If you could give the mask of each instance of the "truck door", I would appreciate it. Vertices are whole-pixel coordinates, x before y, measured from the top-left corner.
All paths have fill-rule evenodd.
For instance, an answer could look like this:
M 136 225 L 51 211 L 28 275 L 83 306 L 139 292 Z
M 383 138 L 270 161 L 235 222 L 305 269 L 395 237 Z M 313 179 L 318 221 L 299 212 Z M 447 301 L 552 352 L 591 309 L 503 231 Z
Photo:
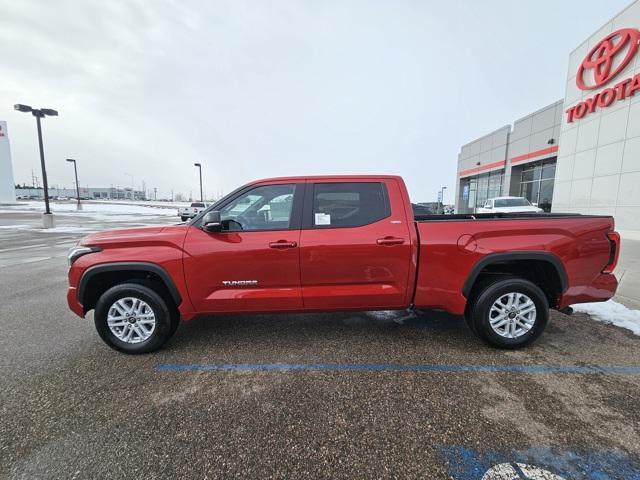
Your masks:
M 223 231 L 214 233 L 203 231 L 197 221 L 187 232 L 184 247 L 184 271 L 190 298 L 198 312 L 207 313 L 278 311 L 299 310 L 303 309 L 300 284 L 299 243 L 304 184 L 274 182 L 241 190 L 216 209 L 220 209 Z
M 404 308 L 410 280 L 409 275 L 411 256 L 410 228 L 398 184 L 393 179 L 377 181 L 364 180 L 309 182 L 307 186 L 300 243 L 302 295 L 305 309 L 314 310 L 331 309 Z

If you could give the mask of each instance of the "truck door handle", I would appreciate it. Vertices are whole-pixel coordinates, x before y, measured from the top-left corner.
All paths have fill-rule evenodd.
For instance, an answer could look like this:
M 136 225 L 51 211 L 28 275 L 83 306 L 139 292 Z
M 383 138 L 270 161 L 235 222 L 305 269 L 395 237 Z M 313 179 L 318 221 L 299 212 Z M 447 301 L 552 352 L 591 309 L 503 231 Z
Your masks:
M 269 245 L 270 248 L 279 249 L 284 249 L 293 248 L 297 247 L 297 242 L 293 241 L 290 241 L 280 240 L 276 242 L 270 242 Z
M 377 239 L 377 244 L 386 246 L 403 244 L 406 240 L 404 238 L 400 238 L 388 236 L 383 238 Z

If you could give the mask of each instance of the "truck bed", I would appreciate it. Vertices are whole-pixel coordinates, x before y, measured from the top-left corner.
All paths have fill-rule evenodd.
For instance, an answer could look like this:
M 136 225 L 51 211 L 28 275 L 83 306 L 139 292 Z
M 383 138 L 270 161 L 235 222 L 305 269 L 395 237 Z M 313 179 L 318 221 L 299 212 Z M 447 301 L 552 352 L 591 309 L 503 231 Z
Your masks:
M 614 222 L 612 217 L 575 214 L 551 213 L 495 213 L 490 214 L 434 215 L 416 215 L 415 222 L 419 245 L 416 288 L 414 302 L 415 307 L 442 309 L 455 314 L 463 314 L 469 293 L 466 284 L 481 270 L 484 263 L 501 264 L 520 262 L 524 273 L 536 267 L 537 262 L 546 262 L 554 266 L 564 278 L 563 285 L 558 285 L 558 296 L 551 308 L 563 308 L 574 303 L 609 299 L 615 288 L 615 276 L 601 272 L 611 260 L 612 246 L 607 234 L 613 230 Z

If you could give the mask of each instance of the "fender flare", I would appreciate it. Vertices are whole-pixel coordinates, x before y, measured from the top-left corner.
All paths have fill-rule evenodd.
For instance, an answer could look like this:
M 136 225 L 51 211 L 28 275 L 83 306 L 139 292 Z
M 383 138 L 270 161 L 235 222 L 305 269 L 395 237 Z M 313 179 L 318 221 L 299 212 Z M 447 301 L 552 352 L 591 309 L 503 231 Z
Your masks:
M 475 282 L 481 271 L 488 266 L 492 264 L 513 261 L 529 260 L 544 261 L 552 265 L 556 271 L 560 280 L 561 293 L 565 291 L 568 287 L 568 277 L 561 259 L 556 255 L 550 252 L 532 251 L 516 251 L 512 252 L 498 253 L 486 255 L 475 263 L 471 269 L 462 289 L 462 294 L 468 299 Z
M 179 306 L 182 302 L 182 298 L 169 273 L 163 268 L 156 264 L 145 262 L 114 262 L 110 263 L 99 264 L 88 268 L 83 274 L 80 280 L 77 293 L 77 297 L 81 304 L 84 304 L 83 301 L 85 294 L 86 287 L 90 280 L 97 275 L 106 272 L 131 271 L 139 271 L 152 273 L 156 275 L 163 281 L 176 305 Z

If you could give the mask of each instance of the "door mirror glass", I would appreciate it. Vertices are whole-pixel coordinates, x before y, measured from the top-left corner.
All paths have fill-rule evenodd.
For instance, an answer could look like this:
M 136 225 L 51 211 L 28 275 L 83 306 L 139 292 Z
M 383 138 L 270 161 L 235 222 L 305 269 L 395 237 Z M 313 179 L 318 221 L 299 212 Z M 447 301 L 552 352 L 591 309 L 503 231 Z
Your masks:
M 202 224 L 205 231 L 210 232 L 220 232 L 222 229 L 222 225 L 220 217 L 220 211 L 212 211 L 205 214 L 203 220 Z

